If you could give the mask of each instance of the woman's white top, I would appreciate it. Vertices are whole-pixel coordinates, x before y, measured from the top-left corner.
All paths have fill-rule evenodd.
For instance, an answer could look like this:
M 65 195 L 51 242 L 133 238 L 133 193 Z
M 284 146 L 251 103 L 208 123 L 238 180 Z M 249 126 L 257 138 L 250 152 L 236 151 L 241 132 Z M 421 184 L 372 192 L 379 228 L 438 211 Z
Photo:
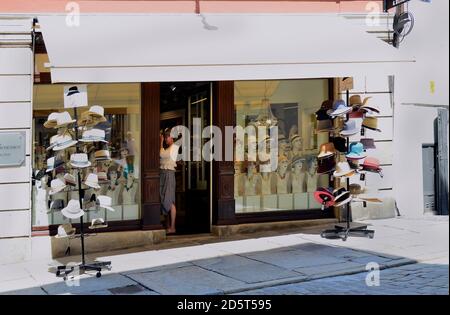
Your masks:
M 167 148 L 168 149 L 161 148 L 160 151 L 160 169 L 168 170 L 172 170 L 175 171 L 176 165 L 177 167 L 176 161 L 178 153 L 179 147 L 178 145 L 172 144 L 172 145 Z

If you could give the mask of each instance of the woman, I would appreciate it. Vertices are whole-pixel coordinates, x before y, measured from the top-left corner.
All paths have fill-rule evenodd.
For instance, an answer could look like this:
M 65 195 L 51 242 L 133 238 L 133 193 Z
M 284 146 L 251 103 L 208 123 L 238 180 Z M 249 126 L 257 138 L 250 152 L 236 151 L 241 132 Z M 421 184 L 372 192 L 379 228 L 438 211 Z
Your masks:
M 169 216 L 169 225 L 167 228 L 167 235 L 176 233 L 175 224 L 176 213 L 175 200 L 175 195 L 176 185 L 175 174 L 176 162 L 179 146 L 175 144 L 173 139 L 170 133 L 170 129 L 166 129 L 164 134 L 160 135 L 160 188 L 161 208 L 164 214 Z M 164 140 L 168 148 L 164 149 L 163 146 Z

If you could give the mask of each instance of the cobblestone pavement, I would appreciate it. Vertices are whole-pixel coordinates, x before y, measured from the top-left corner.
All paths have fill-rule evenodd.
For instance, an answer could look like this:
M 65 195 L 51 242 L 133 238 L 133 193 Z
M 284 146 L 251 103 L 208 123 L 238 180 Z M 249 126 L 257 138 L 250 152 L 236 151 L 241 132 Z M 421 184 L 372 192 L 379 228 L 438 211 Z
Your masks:
M 449 274 L 448 265 L 425 264 L 421 263 L 387 269 L 380 271 L 379 286 L 366 286 L 366 278 L 369 273 L 364 273 L 320 279 L 311 281 L 270 287 L 239 293 L 246 295 L 278 295 L 311 294 L 348 295 L 449 295 Z

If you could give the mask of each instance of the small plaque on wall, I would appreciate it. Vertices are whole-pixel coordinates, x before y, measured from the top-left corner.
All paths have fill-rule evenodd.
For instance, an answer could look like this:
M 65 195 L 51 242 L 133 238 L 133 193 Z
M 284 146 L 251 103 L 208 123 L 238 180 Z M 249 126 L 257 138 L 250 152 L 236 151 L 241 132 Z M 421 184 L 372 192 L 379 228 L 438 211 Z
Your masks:
M 18 167 L 23 166 L 25 162 L 26 152 L 25 148 L 26 142 L 26 133 L 22 131 L 16 132 L 0 132 L 0 167 Z
M 340 91 L 352 90 L 354 86 L 353 81 L 353 77 L 343 77 L 345 78 L 340 78 L 339 87 L 340 87 Z
M 83 84 L 81 85 L 72 85 L 64 86 L 64 108 L 74 108 L 88 106 L 87 85 Z

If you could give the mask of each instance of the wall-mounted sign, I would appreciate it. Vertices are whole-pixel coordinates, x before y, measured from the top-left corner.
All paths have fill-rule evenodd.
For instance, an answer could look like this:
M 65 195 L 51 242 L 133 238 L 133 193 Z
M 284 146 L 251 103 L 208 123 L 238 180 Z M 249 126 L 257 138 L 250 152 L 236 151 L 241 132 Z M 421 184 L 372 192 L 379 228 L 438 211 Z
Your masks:
M 384 11 L 386 12 L 390 9 L 394 7 L 398 6 L 409 1 L 410 0 L 385 0 L 383 1 Z
M 345 77 L 340 79 L 339 85 L 340 91 L 351 90 L 352 90 L 354 86 L 353 85 L 353 77 Z
M 0 132 L 0 167 L 18 167 L 23 166 L 25 162 L 26 152 L 25 148 L 26 144 L 26 133 L 22 131 L 20 132 Z
M 74 108 L 88 106 L 87 85 L 67 85 L 69 86 L 64 86 L 64 108 Z

